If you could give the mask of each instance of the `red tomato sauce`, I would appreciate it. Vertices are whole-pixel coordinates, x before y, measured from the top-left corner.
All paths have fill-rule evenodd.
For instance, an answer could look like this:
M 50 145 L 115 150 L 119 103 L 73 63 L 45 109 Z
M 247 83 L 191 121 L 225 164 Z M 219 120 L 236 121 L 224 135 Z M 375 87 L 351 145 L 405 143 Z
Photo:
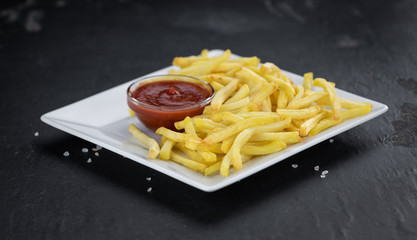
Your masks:
M 210 95 L 209 91 L 203 87 L 197 84 L 183 81 L 161 81 L 148 83 L 141 86 L 136 89 L 132 94 L 133 97 L 139 101 L 153 106 L 162 107 L 173 108 L 184 107 L 189 106 L 207 99 Z
M 163 126 L 175 130 L 174 123 L 183 119 L 188 116 L 193 116 L 201 114 L 204 108 L 209 102 L 203 102 L 213 94 L 203 86 L 193 83 L 184 81 L 166 80 L 146 83 L 138 87 L 130 95 L 141 103 L 138 103 L 134 101 L 128 100 L 128 105 L 135 113 L 137 117 L 141 120 L 144 125 L 155 131 L 158 127 Z

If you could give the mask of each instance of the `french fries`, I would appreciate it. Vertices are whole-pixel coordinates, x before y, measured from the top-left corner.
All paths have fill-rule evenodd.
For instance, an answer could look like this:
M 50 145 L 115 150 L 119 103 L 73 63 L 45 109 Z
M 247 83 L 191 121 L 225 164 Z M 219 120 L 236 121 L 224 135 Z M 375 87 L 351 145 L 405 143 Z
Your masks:
M 231 169 L 238 171 L 243 167 L 243 163 L 248 161 L 257 156 L 270 154 L 283 150 L 289 145 L 302 142 L 304 137 L 312 136 L 346 120 L 369 113 L 372 108 L 371 104 L 338 97 L 335 88 L 335 84 L 322 78 L 314 78 L 311 72 L 305 73 L 302 85 L 295 85 L 274 63 L 261 63 L 258 57 L 243 57 L 235 59 L 230 59 L 231 54 L 230 50 L 226 50 L 221 56 L 209 57 L 208 50 L 204 49 L 199 56 L 175 57 L 172 64 L 180 68 L 169 73 L 188 75 L 200 78 L 210 83 L 215 90 L 215 94 L 210 104 L 205 107 L 202 115 L 186 118 L 175 123 L 176 131 L 162 127 L 156 130 L 156 134 L 161 136 L 161 149 L 155 140 L 145 135 L 133 125 L 129 126 L 129 132 L 149 149 L 148 157 L 154 159 L 159 155 L 160 159 L 173 161 L 207 176 L 219 173 L 224 176 L 229 176 Z
M 128 129 L 128 130 L 133 136 L 135 138 L 148 147 L 149 151 L 147 156 L 152 159 L 155 159 L 158 155 L 160 153 L 160 149 L 159 145 L 156 141 L 155 139 L 151 138 L 139 130 L 135 125 L 131 124 Z

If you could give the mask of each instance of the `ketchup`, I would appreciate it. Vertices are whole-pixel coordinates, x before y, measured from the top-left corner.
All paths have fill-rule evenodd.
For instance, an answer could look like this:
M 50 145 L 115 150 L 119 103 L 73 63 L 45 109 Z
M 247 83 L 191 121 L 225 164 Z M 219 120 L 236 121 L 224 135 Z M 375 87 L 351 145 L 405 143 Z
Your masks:
M 197 84 L 189 82 L 181 81 L 168 81 L 159 81 L 155 82 L 147 83 L 139 87 L 133 91 L 132 96 L 139 101 L 150 105 L 160 107 L 173 108 L 184 107 L 192 105 L 202 101 L 206 99 L 211 95 L 207 89 Z
M 134 99 L 128 98 L 128 105 L 135 113 L 138 118 L 144 125 L 153 130 L 156 130 L 157 128 L 162 126 L 171 129 L 175 129 L 174 124 L 176 121 L 180 121 L 189 116 L 191 117 L 202 113 L 205 106 L 209 104 L 210 97 L 214 94 L 209 89 L 199 84 L 178 80 L 162 80 L 160 81 L 149 82 L 138 86 L 137 88 L 131 91 L 131 97 Z

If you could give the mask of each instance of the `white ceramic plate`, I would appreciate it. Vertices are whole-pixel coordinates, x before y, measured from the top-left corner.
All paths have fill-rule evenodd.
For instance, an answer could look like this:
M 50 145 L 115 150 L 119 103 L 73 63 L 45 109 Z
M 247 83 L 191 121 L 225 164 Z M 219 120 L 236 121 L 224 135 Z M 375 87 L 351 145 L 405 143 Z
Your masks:
M 201 174 L 188 169 L 178 164 L 168 161 L 147 159 L 147 150 L 139 145 L 137 141 L 133 139 L 127 129 L 130 123 L 133 123 L 149 135 L 159 139 L 154 133 L 146 129 L 136 118 L 129 115 L 126 99 L 126 89 L 133 80 L 74 103 L 42 115 L 41 120 L 54 127 L 103 147 L 146 166 L 156 170 L 201 190 L 209 192 L 215 191 L 234 183 L 321 142 L 378 116 L 387 111 L 388 107 L 383 104 L 337 89 L 338 96 L 349 99 L 370 102 L 374 107 L 369 114 L 345 121 L 314 136 L 305 138 L 302 143 L 291 145 L 283 151 L 273 154 L 256 158 L 244 164 L 243 168 L 237 172 L 231 171 L 227 178 L 220 175 L 206 177 Z M 302 84 L 303 77 L 289 72 L 283 71 L 296 84 Z M 164 74 L 175 67 L 171 66 L 147 75 Z M 223 50 L 211 50 L 210 56 L 220 55 Z

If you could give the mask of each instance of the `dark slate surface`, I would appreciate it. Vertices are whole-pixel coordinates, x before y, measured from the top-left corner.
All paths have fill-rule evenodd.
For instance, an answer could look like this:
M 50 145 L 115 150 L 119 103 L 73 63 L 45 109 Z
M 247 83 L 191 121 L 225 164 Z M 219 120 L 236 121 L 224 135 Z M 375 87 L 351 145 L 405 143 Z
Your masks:
M 417 239 L 417 65 L 417 2 L 408 0 L 390 1 L 345 1 L 315 0 L 281 1 L 150 1 L 43 1 L 30 0 L 26 1 L 2 1 L 0 15 L 0 77 L 1 81 L 0 102 L 1 117 L 0 134 L 0 239 L 390 239 Z M 97 93 L 168 65 L 174 56 L 198 54 L 202 48 L 227 49 L 244 56 L 256 55 L 264 61 L 274 62 L 284 69 L 300 74 L 309 71 L 335 82 L 339 88 L 385 103 L 391 108 L 386 114 L 335 137 L 284 161 L 229 187 L 213 193 L 202 192 L 104 149 L 98 157 L 80 152 L 82 148 L 94 145 L 48 126 L 39 120 L 42 114 Z M 324 180 L 312 169 L 317 165 L 330 172 Z M 72 154 L 63 158 L 64 150 Z M 290 166 L 295 163 L 300 166 L 295 169 Z

